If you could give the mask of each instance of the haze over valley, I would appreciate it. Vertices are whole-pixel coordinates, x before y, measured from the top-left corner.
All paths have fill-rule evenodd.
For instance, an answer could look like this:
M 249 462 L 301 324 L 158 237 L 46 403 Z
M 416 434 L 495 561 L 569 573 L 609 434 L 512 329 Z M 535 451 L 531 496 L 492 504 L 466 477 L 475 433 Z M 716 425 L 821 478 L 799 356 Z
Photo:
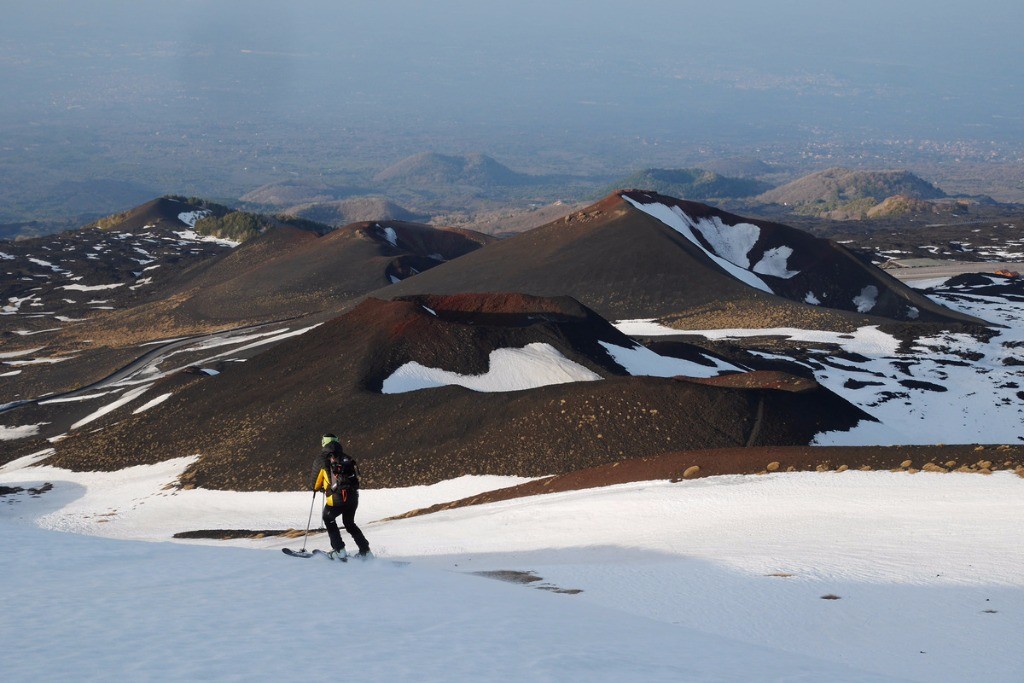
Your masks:
M 283 9 L 270 2 L 117 3 L 102 0 L 84 5 L 72 1 L 10 7 L 0 31 L 0 140 L 0 224 L 45 223 L 8 229 L 7 234 L 76 226 L 167 193 L 206 197 L 231 204 L 265 184 L 291 180 L 340 188 L 345 195 L 383 194 L 402 204 L 395 188 L 374 178 L 389 166 L 419 154 L 486 154 L 519 173 L 541 177 L 527 189 L 458 192 L 439 184 L 408 210 L 436 215 L 556 201 L 594 201 L 608 186 L 644 168 L 704 168 L 732 176 L 762 176 L 774 186 L 829 167 L 910 170 L 952 194 L 989 195 L 1001 201 L 1024 201 L 1021 48 L 1014 29 L 1024 18 L 1017 2 L 989 0 L 978 6 L 927 2 L 833 4 L 824 13 L 812 2 L 793 2 L 777 8 L 746 0 L 722 6 L 649 0 L 624 8 L 602 0 L 582 10 L 573 4 L 526 2 L 498 9 L 460 1 L 429 5 L 406 1 L 356 9 L 318 1 Z

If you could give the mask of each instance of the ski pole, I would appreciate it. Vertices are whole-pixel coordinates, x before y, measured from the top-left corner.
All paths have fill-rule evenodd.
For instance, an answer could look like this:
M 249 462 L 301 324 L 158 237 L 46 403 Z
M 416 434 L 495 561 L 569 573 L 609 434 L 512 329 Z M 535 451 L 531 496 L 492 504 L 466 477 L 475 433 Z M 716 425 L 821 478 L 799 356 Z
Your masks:
M 306 545 L 306 541 L 308 537 L 309 528 L 311 523 L 311 519 L 317 491 L 314 490 L 308 519 L 307 524 L 306 530 L 302 547 L 301 552 L 305 552 Z

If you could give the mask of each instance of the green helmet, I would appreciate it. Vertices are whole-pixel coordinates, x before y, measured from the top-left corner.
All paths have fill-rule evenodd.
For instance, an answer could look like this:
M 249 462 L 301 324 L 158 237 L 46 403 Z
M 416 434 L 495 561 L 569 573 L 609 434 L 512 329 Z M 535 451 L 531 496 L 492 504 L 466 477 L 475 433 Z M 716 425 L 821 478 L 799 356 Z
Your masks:
M 329 433 L 322 435 L 321 443 L 322 447 L 326 447 L 330 443 L 339 441 L 336 435 Z

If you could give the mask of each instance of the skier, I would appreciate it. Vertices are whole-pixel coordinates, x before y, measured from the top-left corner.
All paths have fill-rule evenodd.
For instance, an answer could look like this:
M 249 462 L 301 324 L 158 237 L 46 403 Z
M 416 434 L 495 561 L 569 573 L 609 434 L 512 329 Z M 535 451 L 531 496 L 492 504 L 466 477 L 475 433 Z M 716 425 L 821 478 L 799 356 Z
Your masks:
M 347 557 L 347 552 L 336 520 L 339 515 L 346 530 L 357 544 L 359 557 L 372 557 L 368 541 L 355 523 L 354 518 L 358 503 L 359 474 L 356 462 L 344 452 L 335 434 L 328 433 L 322 436 L 322 450 L 318 459 L 319 470 L 313 490 L 322 490 L 326 497 L 322 517 L 330 539 L 332 550 L 328 555 L 333 559 L 343 559 Z

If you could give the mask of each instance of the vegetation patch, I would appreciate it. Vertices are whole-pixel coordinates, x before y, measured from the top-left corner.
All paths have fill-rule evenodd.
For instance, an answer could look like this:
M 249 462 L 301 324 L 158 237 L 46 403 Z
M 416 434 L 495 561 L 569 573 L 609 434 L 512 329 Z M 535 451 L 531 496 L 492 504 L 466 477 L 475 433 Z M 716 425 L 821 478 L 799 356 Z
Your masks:
M 233 211 L 222 216 L 210 215 L 197 220 L 194 228 L 196 232 L 201 235 L 242 242 L 256 236 L 273 224 L 272 220 L 263 215 L 239 211 Z

